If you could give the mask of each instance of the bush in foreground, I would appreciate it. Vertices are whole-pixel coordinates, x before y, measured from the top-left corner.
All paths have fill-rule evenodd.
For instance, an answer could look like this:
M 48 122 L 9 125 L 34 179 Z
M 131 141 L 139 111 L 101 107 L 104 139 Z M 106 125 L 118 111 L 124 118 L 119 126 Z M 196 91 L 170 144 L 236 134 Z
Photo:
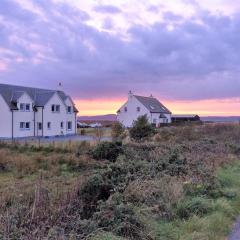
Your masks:
M 92 157 L 97 160 L 102 160 L 106 159 L 113 162 L 116 161 L 116 160 L 120 153 L 122 153 L 122 143 L 120 142 L 101 142 L 103 143 L 99 143 L 93 150 L 92 153 Z
M 148 121 L 147 115 L 142 115 L 144 116 L 139 116 L 137 120 L 135 122 L 134 120 L 133 126 L 130 130 L 130 134 L 131 138 L 132 138 L 136 140 L 140 140 L 144 138 L 149 137 L 154 133 L 154 129 L 153 127 Z

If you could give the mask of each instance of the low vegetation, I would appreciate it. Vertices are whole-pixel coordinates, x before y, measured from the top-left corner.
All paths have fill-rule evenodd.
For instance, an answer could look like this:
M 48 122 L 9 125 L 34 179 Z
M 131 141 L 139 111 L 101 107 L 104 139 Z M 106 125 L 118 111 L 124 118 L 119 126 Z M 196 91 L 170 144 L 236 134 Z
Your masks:
M 133 126 L 139 129 L 149 129 L 148 135 L 139 134 L 136 130 L 130 130 L 131 140 L 125 132 L 123 142 L 101 142 L 94 145 L 86 142 L 75 144 L 68 144 L 61 146 L 56 144 L 40 146 L 28 144 L 16 145 L 0 143 L 0 239 L 64 239 L 119 240 L 129 239 L 186 240 L 224 240 L 240 210 L 240 146 L 240 126 L 236 124 L 213 124 L 193 126 L 169 127 L 162 128 L 153 132 L 151 126 L 143 124 L 144 118 Z

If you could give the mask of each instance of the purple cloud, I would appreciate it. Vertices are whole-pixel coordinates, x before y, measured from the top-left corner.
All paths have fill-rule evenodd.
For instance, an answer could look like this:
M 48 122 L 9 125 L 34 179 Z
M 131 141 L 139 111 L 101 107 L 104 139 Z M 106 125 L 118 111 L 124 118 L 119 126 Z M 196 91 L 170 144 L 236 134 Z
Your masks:
M 206 11 L 199 9 L 197 18 L 183 18 L 170 11 L 164 11 L 165 20 L 146 25 L 133 24 L 127 29 L 126 38 L 120 34 L 102 31 L 88 24 L 88 20 L 92 19 L 92 14 L 74 7 L 66 3 L 57 3 L 45 0 L 34 2 L 36 9 L 44 14 L 44 18 L 39 14 L 21 7 L 16 1 L 0 1 L 0 54 L 1 62 L 0 75 L 2 82 L 52 88 L 56 87 L 60 80 L 63 84 L 64 88 L 75 97 L 82 98 L 121 97 L 130 89 L 140 93 L 151 92 L 156 96 L 160 95 L 167 98 L 182 99 L 197 99 L 235 97 L 239 96 L 240 86 L 239 74 L 240 70 L 240 37 L 239 32 L 240 16 L 239 12 L 232 16 L 214 15 Z M 104 18 L 103 27 L 109 30 L 114 29 L 114 22 L 109 18 Z M 109 13 L 114 13 L 114 6 L 106 8 L 102 6 Z M 169 29 L 169 20 L 172 24 Z M 11 7 L 11 13 L 7 13 Z
M 120 8 L 110 5 L 97 5 L 99 6 L 95 6 L 93 9 L 94 11 L 102 13 L 111 14 L 118 14 L 122 12 Z

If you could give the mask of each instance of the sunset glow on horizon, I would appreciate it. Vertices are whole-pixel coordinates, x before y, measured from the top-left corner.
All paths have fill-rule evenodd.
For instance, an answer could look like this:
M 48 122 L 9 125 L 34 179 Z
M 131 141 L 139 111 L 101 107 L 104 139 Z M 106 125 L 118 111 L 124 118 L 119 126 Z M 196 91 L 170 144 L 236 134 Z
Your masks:
M 236 98 L 232 99 L 212 99 L 208 100 L 188 101 L 184 101 L 164 100 L 158 99 L 174 114 L 197 114 L 201 116 L 240 116 L 240 99 Z M 83 100 L 75 100 L 76 106 L 79 111 L 79 116 L 92 116 L 110 114 L 116 114 L 117 110 L 125 103 L 127 99 L 105 99 Z

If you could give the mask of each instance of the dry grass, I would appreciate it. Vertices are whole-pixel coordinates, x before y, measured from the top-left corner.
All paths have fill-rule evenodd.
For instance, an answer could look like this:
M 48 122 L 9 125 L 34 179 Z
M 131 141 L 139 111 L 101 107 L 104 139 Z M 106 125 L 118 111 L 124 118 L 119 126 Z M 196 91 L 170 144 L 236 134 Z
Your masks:
M 114 234 L 110 233 L 96 239 L 107 239 L 121 234 L 111 226 L 115 226 L 110 219 L 116 219 L 116 225 L 124 223 L 118 221 L 132 217 L 131 221 L 135 221 L 129 206 L 133 206 L 133 213 L 137 209 L 137 213 L 144 214 L 148 225 L 153 215 L 157 219 L 171 219 L 175 217 L 174 209 L 179 202 L 184 201 L 185 194 L 183 190 L 185 182 L 201 184 L 211 181 L 211 177 L 215 175 L 216 170 L 220 167 L 233 162 L 239 157 L 240 151 L 239 145 L 240 141 L 240 126 L 236 124 L 207 124 L 209 125 L 174 127 L 159 129 L 156 135 L 142 143 L 136 143 L 131 141 L 126 133 L 124 152 L 115 163 L 94 160 L 89 153 L 96 143 L 78 142 L 67 142 L 43 143 L 39 146 L 37 142 L 21 143 L 14 145 L 7 143 L 0 143 L 0 235 L 10 239 L 34 239 L 40 239 L 47 238 L 50 233 L 54 235 L 53 239 L 59 239 L 64 236 L 70 240 L 70 232 L 77 233 L 71 239 L 81 239 L 87 236 L 92 236 L 94 231 L 99 230 L 97 225 L 97 215 L 105 217 L 104 221 L 109 221 L 108 230 L 114 230 Z M 82 200 L 83 194 L 79 189 L 94 175 L 96 177 L 92 184 L 96 184 L 94 189 L 90 184 L 87 194 L 99 194 L 96 199 L 95 213 L 88 219 L 82 219 Z M 147 236 L 151 239 L 156 237 L 154 230 Z M 190 223 L 187 230 L 190 235 L 193 227 Z M 108 201 L 100 196 L 110 194 Z M 148 234 L 147 229 L 141 229 Z M 100 192 L 93 192 L 101 188 Z M 108 206 L 111 201 L 112 206 Z M 120 233 L 124 235 L 124 230 Z

